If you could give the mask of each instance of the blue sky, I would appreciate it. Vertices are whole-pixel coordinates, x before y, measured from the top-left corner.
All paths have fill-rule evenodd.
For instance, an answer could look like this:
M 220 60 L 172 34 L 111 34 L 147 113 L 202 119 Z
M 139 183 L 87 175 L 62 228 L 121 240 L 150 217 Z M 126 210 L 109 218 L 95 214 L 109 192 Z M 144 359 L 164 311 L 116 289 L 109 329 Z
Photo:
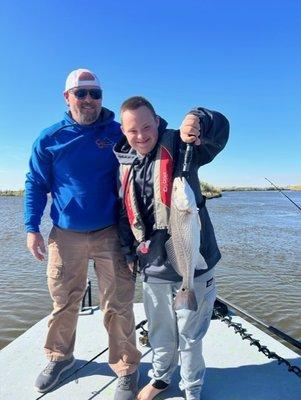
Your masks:
M 265 175 L 279 185 L 301 183 L 301 113 L 300 108 L 301 72 L 301 40 L 300 1 L 189 0 L 176 2 L 168 0 L 112 1 L 91 0 L 87 2 L 69 1 L 26 1 L 2 0 L 0 8 L 1 87 L 4 93 L 0 101 L 0 189 L 22 188 L 32 143 L 42 129 L 60 120 L 66 108 L 62 95 L 66 76 L 71 70 L 82 67 L 91 69 L 99 75 L 104 91 L 104 105 L 118 113 L 121 102 L 131 95 L 143 95 L 153 103 L 158 114 L 168 121 L 170 127 L 177 128 L 186 112 L 196 105 L 218 110 L 227 116 L 231 124 L 231 137 L 225 150 L 209 165 L 200 169 L 200 178 L 216 185 L 251 185 L 266 186 Z

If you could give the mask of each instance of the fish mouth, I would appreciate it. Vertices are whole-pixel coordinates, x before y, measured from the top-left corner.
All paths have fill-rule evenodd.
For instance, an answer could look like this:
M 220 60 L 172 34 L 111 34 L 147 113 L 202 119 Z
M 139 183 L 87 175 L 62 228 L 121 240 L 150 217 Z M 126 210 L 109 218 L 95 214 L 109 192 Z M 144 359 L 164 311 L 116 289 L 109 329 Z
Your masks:
M 185 287 L 181 287 L 176 296 L 174 300 L 174 305 L 173 303 L 174 310 L 178 310 L 185 309 L 193 311 L 197 311 L 198 307 L 194 289 L 189 289 Z

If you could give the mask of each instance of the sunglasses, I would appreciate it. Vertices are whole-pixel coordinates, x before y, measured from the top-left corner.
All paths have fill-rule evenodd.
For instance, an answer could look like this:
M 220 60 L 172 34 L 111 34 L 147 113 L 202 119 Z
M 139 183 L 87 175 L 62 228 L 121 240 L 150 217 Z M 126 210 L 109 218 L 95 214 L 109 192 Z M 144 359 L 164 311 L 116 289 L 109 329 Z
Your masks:
M 74 95 L 76 98 L 81 100 L 86 98 L 88 94 L 89 94 L 92 99 L 95 100 L 100 100 L 98 99 L 102 98 L 102 91 L 99 89 L 78 89 L 70 91 L 74 94 Z

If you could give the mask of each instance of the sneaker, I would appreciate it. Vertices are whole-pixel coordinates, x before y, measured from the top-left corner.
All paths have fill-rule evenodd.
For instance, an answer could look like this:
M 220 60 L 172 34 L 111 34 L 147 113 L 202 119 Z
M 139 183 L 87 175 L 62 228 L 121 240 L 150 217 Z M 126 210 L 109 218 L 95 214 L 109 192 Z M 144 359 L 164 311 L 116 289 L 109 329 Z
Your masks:
M 126 375 L 118 378 L 117 386 L 115 392 L 114 400 L 135 400 L 138 390 L 139 372 L 137 369 L 135 372 L 129 375 Z
M 195 392 L 193 392 L 189 390 L 185 390 L 185 400 L 200 400 L 200 393 L 199 391 Z
M 69 360 L 59 361 L 50 361 L 44 369 L 39 375 L 36 380 L 35 386 L 38 391 L 42 393 L 47 391 L 55 386 L 59 380 L 59 379 L 63 372 L 71 368 L 75 364 L 75 360 L 73 356 Z

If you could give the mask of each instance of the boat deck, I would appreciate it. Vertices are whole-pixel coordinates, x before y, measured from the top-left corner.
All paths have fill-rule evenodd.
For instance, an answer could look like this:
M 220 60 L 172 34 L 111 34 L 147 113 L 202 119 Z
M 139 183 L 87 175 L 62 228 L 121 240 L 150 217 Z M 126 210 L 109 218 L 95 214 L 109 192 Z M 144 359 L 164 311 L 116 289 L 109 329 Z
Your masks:
M 226 324 L 218 320 L 213 320 L 204 341 L 204 356 L 207 367 L 205 383 L 201 400 L 301 400 L 301 378 L 289 372 L 284 364 L 278 365 L 276 361 L 268 359 L 246 340 L 242 340 L 239 334 L 235 334 L 233 328 L 228 328 Z M 36 377 L 47 363 L 43 354 L 43 347 L 47 325 L 47 317 L 39 322 L 5 348 L 0 353 L 0 400 L 29 400 L 42 398 L 33 386 Z M 108 352 L 105 353 L 89 364 L 55 390 L 42 397 L 46 399 L 67 400 L 113 400 L 116 383 L 116 378 L 108 366 L 107 361 Z M 92 314 L 79 316 L 75 357 L 77 358 L 75 369 L 94 357 L 107 347 L 107 336 L 102 323 L 102 314 L 98 309 Z M 254 338 L 259 339 L 261 343 L 294 365 L 301 367 L 301 357 L 297 354 L 241 318 L 234 315 L 233 321 L 241 323 Z M 184 398 L 177 385 L 179 381 L 179 367 L 175 374 L 172 384 L 167 390 L 159 395 L 155 400 L 179 400 Z M 147 347 L 139 347 L 143 354 L 140 369 L 141 375 L 139 386 L 142 386 L 148 382 L 147 373 L 151 366 L 151 350 Z M 142 304 L 135 304 L 136 324 L 145 318 Z

